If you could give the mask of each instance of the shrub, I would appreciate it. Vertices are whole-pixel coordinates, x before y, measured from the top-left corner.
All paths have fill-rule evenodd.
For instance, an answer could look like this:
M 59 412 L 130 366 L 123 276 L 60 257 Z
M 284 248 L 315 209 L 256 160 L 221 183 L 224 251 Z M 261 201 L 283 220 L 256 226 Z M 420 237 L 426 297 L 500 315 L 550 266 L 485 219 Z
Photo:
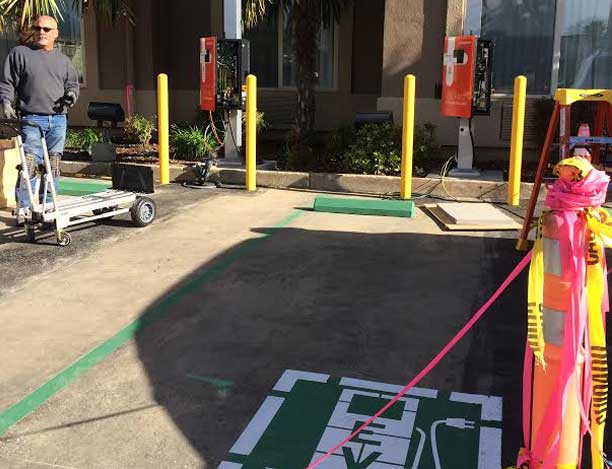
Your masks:
M 326 171 L 382 175 L 399 175 L 401 171 L 402 131 L 400 127 L 394 127 L 388 124 L 382 125 L 367 124 L 357 130 L 350 128 L 341 128 L 331 134 L 327 146 Z M 415 176 L 422 176 L 427 174 L 433 165 L 431 156 L 435 148 L 435 127 L 428 123 L 421 126 L 415 126 L 413 153 L 413 171 Z
M 65 146 L 69 148 L 74 148 L 82 151 L 86 151 L 91 154 L 93 145 L 100 142 L 104 142 L 105 140 L 99 131 L 91 128 L 86 128 L 85 130 L 79 131 L 68 129 L 66 135 Z
M 433 156 L 439 148 L 436 142 L 435 131 L 435 126 L 429 122 L 422 125 L 415 125 L 415 131 L 413 153 L 413 170 L 415 176 L 426 176 L 432 169 L 434 165 Z
M 262 131 L 268 128 L 268 124 L 265 120 L 263 111 L 256 111 L 256 133 L 258 134 Z M 243 112 L 242 117 L 243 130 L 245 135 L 246 135 L 246 112 Z
M 316 132 L 311 132 L 304 135 L 300 139 L 294 129 L 287 134 L 286 147 L 286 154 L 281 157 L 282 164 L 286 157 L 286 166 L 288 170 L 303 171 L 321 171 L 325 164 L 325 146 L 320 143 L 319 138 Z
M 126 124 L 124 128 L 124 132 L 128 138 L 134 139 L 140 143 L 143 147 L 143 150 L 146 154 L 153 133 L 156 129 L 154 124 L 152 121 L 141 115 L 136 114 L 126 120 Z
M 170 132 L 170 149 L 171 157 L 195 161 L 203 159 L 207 154 L 216 152 L 219 146 L 214 135 L 210 132 L 205 135 L 201 128 L 194 126 L 183 128 L 173 125 Z

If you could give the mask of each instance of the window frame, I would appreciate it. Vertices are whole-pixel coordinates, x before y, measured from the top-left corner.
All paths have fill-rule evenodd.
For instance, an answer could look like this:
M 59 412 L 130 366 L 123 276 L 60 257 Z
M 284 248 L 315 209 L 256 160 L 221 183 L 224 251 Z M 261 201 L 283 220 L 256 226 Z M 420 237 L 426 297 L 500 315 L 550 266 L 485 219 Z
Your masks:
M 527 94 L 527 98 L 537 99 L 550 97 L 554 96 L 558 88 L 560 67 L 561 30 L 563 23 L 566 4 L 566 0 L 556 0 L 556 6 L 554 23 L 553 42 L 551 57 L 552 64 L 551 68 L 550 85 L 550 93 L 546 94 Z M 464 34 L 471 34 L 467 31 L 468 25 L 474 25 L 474 19 L 478 17 L 477 23 L 478 29 L 472 33 L 481 36 L 481 30 L 483 10 L 482 0 L 468 0 L 468 10 L 467 8 L 464 24 Z M 501 99 L 505 98 L 509 98 L 513 96 L 513 92 L 493 92 L 492 97 Z M 469 8 L 470 4 L 473 8 Z
M 277 15 L 277 86 L 260 87 L 260 89 L 267 91 L 279 90 L 282 91 L 295 91 L 297 88 L 293 85 L 284 85 L 283 62 L 284 36 L 284 20 L 285 10 L 282 2 L 278 9 Z M 333 73 L 332 84 L 330 87 L 322 88 L 318 85 L 314 88 L 316 92 L 338 92 L 338 82 L 339 60 L 338 56 L 339 46 L 339 25 L 334 22 L 333 25 L 334 30 L 333 51 L 333 65 L 332 63 Z
M 85 35 L 85 22 L 84 15 L 81 15 L 79 20 L 80 28 L 80 36 L 81 44 L 82 52 L 81 50 L 82 58 L 82 71 L 83 81 L 79 83 L 79 89 L 87 89 L 87 55 Z

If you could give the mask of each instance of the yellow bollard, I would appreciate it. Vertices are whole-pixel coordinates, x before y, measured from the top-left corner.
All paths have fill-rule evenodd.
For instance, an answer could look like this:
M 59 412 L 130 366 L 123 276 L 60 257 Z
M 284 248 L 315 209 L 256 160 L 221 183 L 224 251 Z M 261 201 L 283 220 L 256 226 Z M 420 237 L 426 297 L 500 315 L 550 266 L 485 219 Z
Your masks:
M 414 121 L 415 99 L 415 87 L 416 79 L 414 75 L 407 75 L 404 79 L 403 125 L 402 138 L 401 184 L 400 193 L 401 199 L 406 200 L 411 198 L 412 180 L 413 151 L 414 139 Z
M 246 169 L 246 179 L 245 183 L 247 191 L 256 191 L 256 129 L 257 95 L 257 80 L 255 75 L 247 75 L 246 114 L 246 159 L 245 163 Z
M 527 79 L 523 76 L 517 76 L 514 82 L 514 91 L 512 125 L 512 130 L 509 174 L 507 204 L 514 206 L 518 206 L 520 201 L 520 187 L 521 181 L 522 159 L 524 131 L 526 91 Z
M 162 73 L 158 75 L 157 85 L 158 87 L 158 131 L 159 153 L 160 177 L 160 185 L 169 184 L 169 115 L 168 92 L 168 76 Z

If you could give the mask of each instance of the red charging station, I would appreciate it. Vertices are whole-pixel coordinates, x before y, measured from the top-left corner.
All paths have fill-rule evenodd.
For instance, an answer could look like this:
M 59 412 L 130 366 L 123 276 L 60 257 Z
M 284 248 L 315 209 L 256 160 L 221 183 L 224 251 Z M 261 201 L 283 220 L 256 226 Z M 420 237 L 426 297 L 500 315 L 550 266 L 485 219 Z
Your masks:
M 473 115 L 490 115 L 492 86 L 492 62 L 493 42 L 481 39 L 473 35 L 465 36 L 446 37 L 444 48 L 441 105 L 441 115 L 459 118 L 459 135 L 457 159 L 457 169 L 451 171 L 451 175 L 462 176 L 473 176 L 480 173 L 472 168 L 473 156 L 473 139 L 471 123 Z
M 213 112 L 218 109 L 231 110 L 244 110 L 246 102 L 246 95 L 245 90 L 246 78 L 249 73 L 250 66 L 249 49 L 249 41 L 241 39 L 218 39 L 214 37 L 200 38 L 200 109 Z
M 215 97 L 216 91 L 216 72 L 215 68 L 216 42 L 216 37 L 206 37 L 200 39 L 200 106 L 202 110 L 211 111 L 215 111 L 216 106 L 216 101 Z
M 476 36 L 445 37 L 443 72 L 441 112 L 444 116 L 470 118 L 472 115 L 472 103 L 474 68 L 474 63 L 476 40 Z

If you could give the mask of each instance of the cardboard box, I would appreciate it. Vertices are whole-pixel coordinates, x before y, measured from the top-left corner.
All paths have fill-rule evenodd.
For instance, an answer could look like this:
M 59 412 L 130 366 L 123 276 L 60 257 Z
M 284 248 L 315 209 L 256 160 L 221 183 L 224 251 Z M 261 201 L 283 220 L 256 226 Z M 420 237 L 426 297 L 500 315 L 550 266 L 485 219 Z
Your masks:
M 16 147 L 16 139 L 0 139 L 0 208 L 7 207 L 15 208 L 15 185 L 18 174 L 16 167 L 19 162 L 19 158 L 18 151 Z

